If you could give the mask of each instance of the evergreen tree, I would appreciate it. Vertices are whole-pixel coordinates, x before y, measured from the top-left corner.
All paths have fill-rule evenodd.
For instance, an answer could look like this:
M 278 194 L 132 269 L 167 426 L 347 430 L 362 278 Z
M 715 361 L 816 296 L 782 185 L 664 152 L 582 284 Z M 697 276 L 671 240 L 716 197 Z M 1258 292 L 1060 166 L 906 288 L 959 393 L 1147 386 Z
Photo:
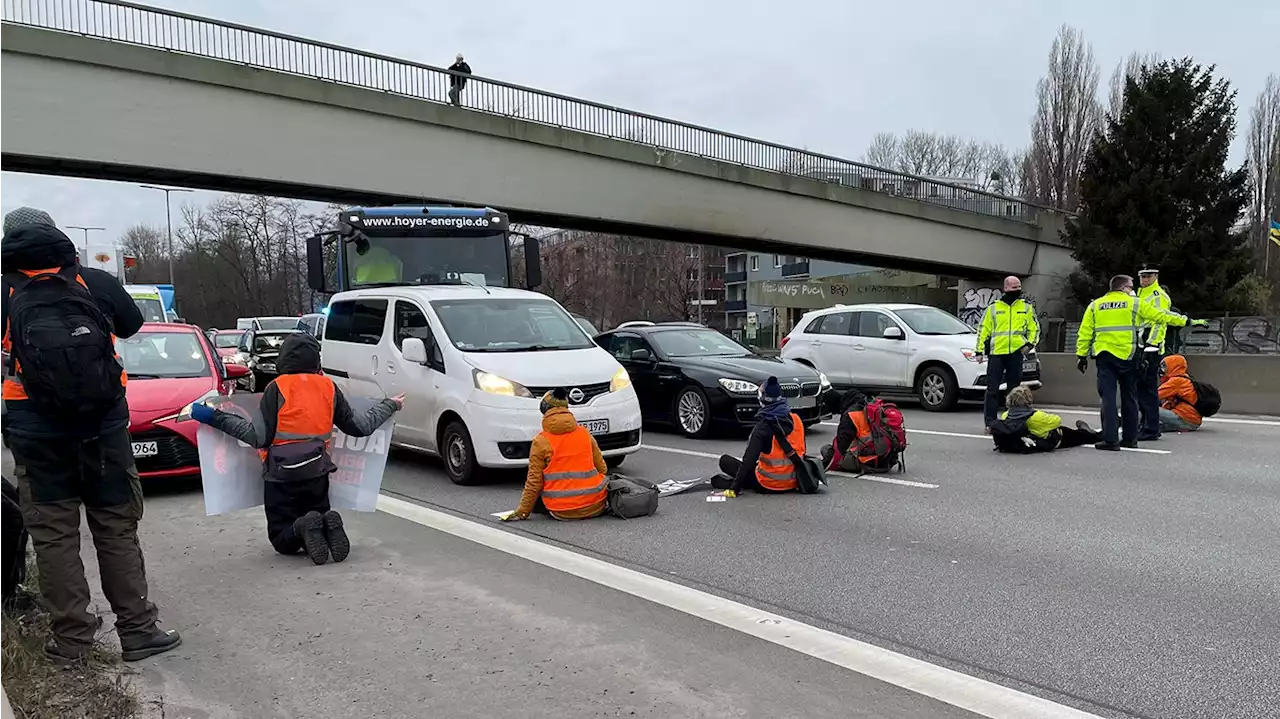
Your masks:
M 1081 177 L 1081 206 L 1077 220 L 1063 234 L 1081 268 L 1069 278 L 1072 294 L 1083 304 L 1107 291 L 1110 275 L 1136 274 L 1144 263 L 1157 263 L 1161 269 L 1160 282 L 1169 289 L 1179 310 L 1194 313 L 1253 311 L 1258 297 L 1246 231 L 1234 229 L 1251 199 L 1246 168 L 1228 169 L 1226 164 L 1235 129 L 1235 95 L 1226 80 L 1214 79 L 1213 70 L 1186 60 L 1157 62 L 1128 77 L 1119 116 L 1107 115 L 1103 129 L 1096 134 Z

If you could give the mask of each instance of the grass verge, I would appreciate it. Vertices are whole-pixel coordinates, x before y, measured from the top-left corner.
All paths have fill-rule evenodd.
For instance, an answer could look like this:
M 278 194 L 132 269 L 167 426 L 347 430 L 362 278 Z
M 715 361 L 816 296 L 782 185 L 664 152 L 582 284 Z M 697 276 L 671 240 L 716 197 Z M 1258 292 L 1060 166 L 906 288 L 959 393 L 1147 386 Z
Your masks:
M 44 655 L 44 646 L 50 635 L 48 614 L 40 607 L 21 614 L 4 613 L 0 646 L 4 690 L 17 719 L 134 719 L 139 716 L 139 701 L 117 654 L 101 643 L 95 645 L 86 663 L 65 669 L 55 665 Z

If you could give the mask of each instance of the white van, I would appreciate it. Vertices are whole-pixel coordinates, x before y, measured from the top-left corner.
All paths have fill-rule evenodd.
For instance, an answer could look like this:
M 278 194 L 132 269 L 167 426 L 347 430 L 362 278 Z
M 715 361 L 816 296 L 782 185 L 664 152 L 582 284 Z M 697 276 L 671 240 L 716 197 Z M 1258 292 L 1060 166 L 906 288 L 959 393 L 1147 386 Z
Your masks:
M 403 410 L 396 415 L 392 443 L 441 457 L 453 483 L 472 484 L 484 468 L 527 466 L 531 441 L 541 429 L 540 397 L 555 386 L 568 389 L 571 411 L 594 436 L 611 468 L 641 447 L 641 410 L 629 376 L 612 355 L 597 346 L 563 307 L 544 295 L 519 289 L 440 285 L 370 288 L 340 292 L 331 299 L 322 342 L 322 368 L 351 396 L 407 395 Z

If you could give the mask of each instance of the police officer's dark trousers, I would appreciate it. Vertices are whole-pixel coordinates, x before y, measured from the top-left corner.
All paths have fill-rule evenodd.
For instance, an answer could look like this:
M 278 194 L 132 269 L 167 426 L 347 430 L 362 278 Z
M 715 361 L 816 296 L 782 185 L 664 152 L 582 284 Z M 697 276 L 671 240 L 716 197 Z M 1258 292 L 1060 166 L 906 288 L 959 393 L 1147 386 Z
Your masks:
M 1124 443 L 1136 442 L 1139 428 L 1139 410 L 1137 400 L 1137 390 L 1138 372 L 1134 360 L 1121 360 L 1106 352 L 1101 352 L 1095 359 L 1099 397 L 1101 401 L 1101 435 L 1104 442 L 1115 444 L 1120 443 L 1122 426 Z
M 1145 353 L 1146 362 L 1140 370 L 1137 382 L 1137 393 L 1141 417 L 1140 432 L 1141 436 L 1157 436 L 1161 434 L 1159 418 L 1160 403 L 1158 397 L 1160 374 L 1160 363 L 1162 356 L 1159 352 Z
M 996 419 L 1001 396 L 1019 385 L 1022 381 L 1023 359 L 1024 355 L 1020 351 L 1009 354 L 999 355 L 988 355 L 987 385 L 984 400 L 984 423 L 989 426 Z M 1006 390 L 1002 391 L 998 388 L 1002 382 L 1006 384 Z
M 303 540 L 295 534 L 293 527 L 294 521 L 312 511 L 322 514 L 330 510 L 328 474 L 316 478 L 284 482 L 271 480 L 264 483 L 264 503 L 269 538 L 274 549 L 281 554 L 290 555 L 295 554 L 303 549 Z

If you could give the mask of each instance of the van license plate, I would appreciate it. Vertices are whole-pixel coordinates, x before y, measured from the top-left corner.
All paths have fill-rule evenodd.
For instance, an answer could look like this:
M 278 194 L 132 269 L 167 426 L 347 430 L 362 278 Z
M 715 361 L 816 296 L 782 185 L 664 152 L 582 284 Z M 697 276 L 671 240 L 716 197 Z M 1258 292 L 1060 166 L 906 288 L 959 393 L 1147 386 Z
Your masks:
M 594 419 L 590 420 L 584 420 L 579 423 L 584 427 L 593 435 L 601 435 L 609 433 L 609 421 L 606 419 Z
M 141 442 L 132 442 L 132 450 L 135 458 L 156 456 L 158 453 L 158 441 L 143 441 Z
M 1023 373 L 1034 372 L 1038 370 L 1037 362 L 1033 361 L 1028 361 L 1023 364 Z

